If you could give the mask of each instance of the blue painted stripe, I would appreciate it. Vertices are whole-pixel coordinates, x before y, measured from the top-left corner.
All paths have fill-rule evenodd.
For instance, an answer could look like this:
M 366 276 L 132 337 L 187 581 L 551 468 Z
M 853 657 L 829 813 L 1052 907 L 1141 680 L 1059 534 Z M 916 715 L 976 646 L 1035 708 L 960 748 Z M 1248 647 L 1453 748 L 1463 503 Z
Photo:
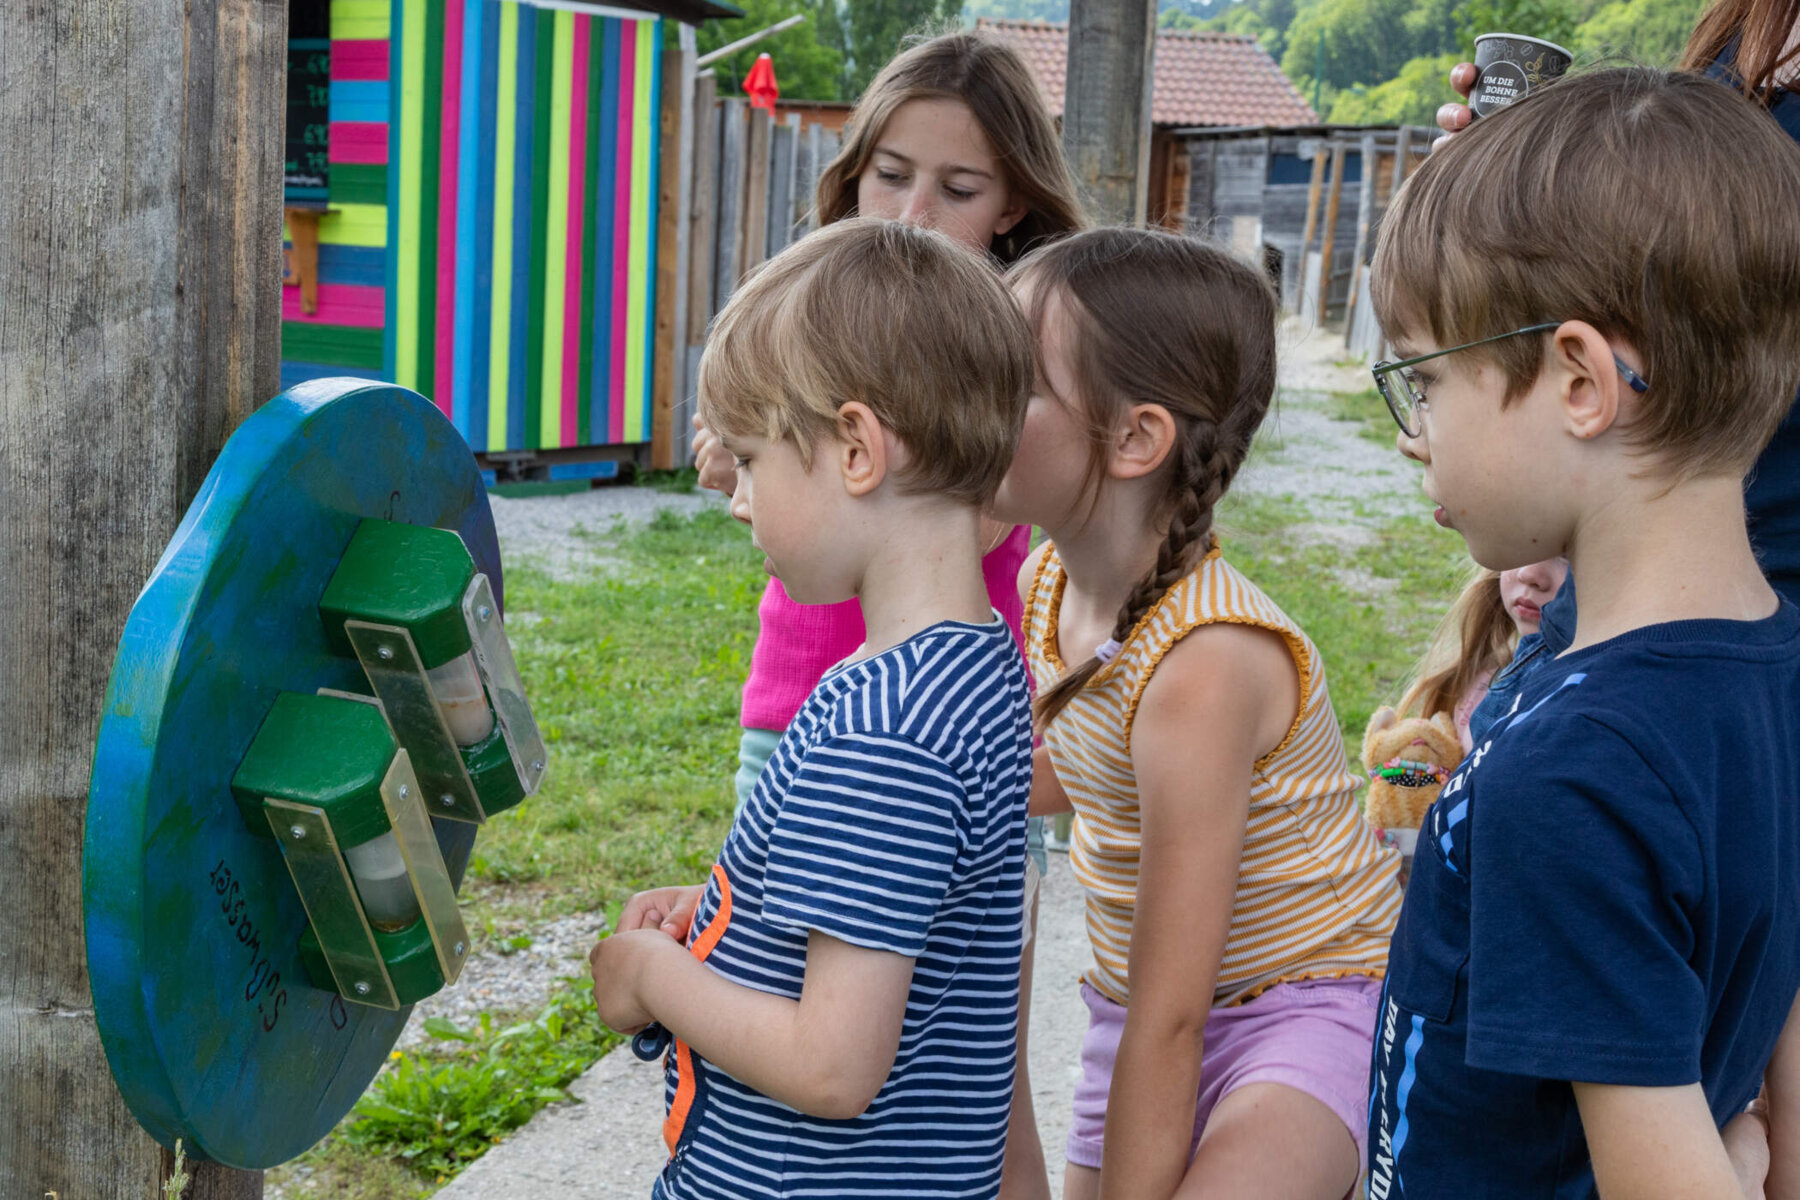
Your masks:
M 322 283 L 383 287 L 387 284 L 387 251 L 383 248 L 322 244 L 319 248 L 319 276 Z
M 386 122 L 390 110 L 390 81 L 332 81 L 329 85 L 329 118 L 334 121 L 367 121 Z
M 592 276 L 587 283 L 594 295 L 591 335 L 589 418 L 591 443 L 598 445 L 611 443 L 611 355 L 613 314 L 614 226 L 616 203 L 619 92 L 620 82 L 619 61 L 622 21 L 605 18 L 600 53 L 602 67 L 598 108 L 599 134 L 597 174 L 594 186 L 597 199 Z
M 477 265 L 476 204 L 480 170 L 477 148 L 480 127 L 481 63 L 485 8 L 481 0 L 471 0 L 465 5 L 463 34 L 456 207 L 455 290 L 452 313 L 453 341 L 451 372 L 452 420 L 471 445 L 479 445 L 473 438 L 472 409 L 482 406 L 473 403 L 472 378 L 475 313 L 475 278 Z
M 497 105 L 485 99 L 497 96 L 500 17 L 499 0 L 480 0 L 483 36 L 479 84 L 481 98 L 477 148 L 473 169 L 477 178 L 473 331 L 466 341 L 459 336 L 459 345 L 469 345 L 471 390 L 468 420 L 468 441 L 475 449 L 485 451 L 489 433 L 489 385 L 492 344 L 493 228 Z
M 389 75 L 388 87 L 390 110 L 387 175 L 387 230 L 383 285 L 385 289 L 384 350 L 384 377 L 390 381 L 396 379 L 397 359 L 397 310 L 399 241 L 401 135 L 401 72 L 397 67 L 404 41 L 404 3 L 390 4 Z
M 512 326 L 507 349 L 510 356 L 505 447 L 515 449 L 526 447 L 526 421 L 530 304 L 529 285 L 532 230 L 533 158 L 537 61 L 536 42 L 538 22 L 526 15 L 536 10 L 523 9 L 519 18 L 517 60 L 517 113 L 515 137 L 514 252 L 511 309 Z
M 668 369 L 668 364 L 659 364 L 655 354 L 658 205 L 659 197 L 660 153 L 661 69 L 664 21 L 658 20 L 654 25 L 651 60 L 652 70 L 649 95 L 650 121 L 649 181 L 645 191 L 648 236 L 646 262 L 647 287 L 642 302 L 645 306 L 644 339 L 644 379 L 642 401 L 642 429 L 645 442 L 652 440 L 654 381 L 657 369 Z
M 1415 1014 L 1410 1017 L 1411 1031 L 1404 1048 L 1404 1066 L 1396 1091 L 1396 1124 L 1392 1143 L 1396 1188 L 1400 1194 L 1404 1194 L 1404 1188 L 1400 1181 L 1400 1155 L 1409 1134 L 1409 1124 L 1406 1109 L 1412 1087 L 1417 1077 L 1417 1055 L 1422 1046 L 1424 1017 Z

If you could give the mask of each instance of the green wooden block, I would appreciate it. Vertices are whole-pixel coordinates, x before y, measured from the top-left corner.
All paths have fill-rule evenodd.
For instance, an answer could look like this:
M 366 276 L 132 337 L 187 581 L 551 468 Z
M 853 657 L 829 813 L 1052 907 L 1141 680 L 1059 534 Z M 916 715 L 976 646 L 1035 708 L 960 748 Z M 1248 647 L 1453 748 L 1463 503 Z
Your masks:
M 282 324 L 281 356 L 285 359 L 334 366 L 342 366 L 381 372 L 384 365 L 384 329 L 368 328 L 285 320 Z
M 490 817 L 515 805 L 525 797 L 524 788 L 500 728 L 497 723 L 495 730 L 485 742 L 463 749 L 463 756 L 485 813 Z
M 267 796 L 323 808 L 341 847 L 350 848 L 387 832 L 389 827 L 379 789 L 398 748 L 379 709 L 373 705 L 333 697 L 284 692 L 279 695 L 232 780 L 232 789 L 248 827 L 261 836 L 270 834 L 262 803 Z
M 365 518 L 356 531 L 320 601 L 319 610 L 328 639 L 339 654 L 355 656 L 344 630 L 346 619 L 404 627 L 411 636 L 426 669 L 433 669 L 469 651 L 472 644 L 460 605 L 475 572 L 473 560 L 460 538 L 451 531 Z
M 347 203 L 385 205 L 388 199 L 387 168 L 385 164 L 340 163 L 332 163 L 329 178 L 329 198 L 332 203 L 343 204 Z

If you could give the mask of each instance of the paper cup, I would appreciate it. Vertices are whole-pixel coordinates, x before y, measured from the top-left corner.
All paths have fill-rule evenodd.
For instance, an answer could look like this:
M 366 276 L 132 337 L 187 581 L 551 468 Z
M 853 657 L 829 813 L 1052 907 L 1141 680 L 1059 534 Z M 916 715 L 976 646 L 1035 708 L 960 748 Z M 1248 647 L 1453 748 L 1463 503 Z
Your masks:
M 1572 62 L 1572 53 L 1560 45 L 1531 37 L 1508 33 L 1489 33 L 1476 38 L 1475 64 L 1479 74 L 1470 95 L 1470 107 L 1476 116 L 1486 116 L 1505 108 L 1566 73 Z

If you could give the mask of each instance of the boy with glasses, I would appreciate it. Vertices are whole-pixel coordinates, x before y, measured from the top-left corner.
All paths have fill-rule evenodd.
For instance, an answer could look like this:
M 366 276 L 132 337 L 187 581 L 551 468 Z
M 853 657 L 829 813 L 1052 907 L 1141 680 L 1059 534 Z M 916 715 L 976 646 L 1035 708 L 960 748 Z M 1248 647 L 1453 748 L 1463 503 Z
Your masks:
M 1581 606 L 1569 648 L 1526 678 L 1428 812 L 1391 956 L 1372 1064 L 1368 1196 L 1712 1197 L 1762 1188 L 1762 1165 L 1751 1152 L 1735 1163 L 1720 1132 L 1767 1084 L 1771 1186 L 1800 1187 L 1800 970 L 1800 613 L 1765 582 L 1745 533 L 1742 480 L 1800 385 L 1800 149 L 1739 97 L 1700 78 L 1632 68 L 1572 77 L 1463 133 L 1416 173 L 1387 215 L 1374 266 L 1374 303 L 1402 358 L 1375 371 L 1440 523 L 1462 533 L 1476 562 L 1499 571 L 1564 553 L 1580 588 Z

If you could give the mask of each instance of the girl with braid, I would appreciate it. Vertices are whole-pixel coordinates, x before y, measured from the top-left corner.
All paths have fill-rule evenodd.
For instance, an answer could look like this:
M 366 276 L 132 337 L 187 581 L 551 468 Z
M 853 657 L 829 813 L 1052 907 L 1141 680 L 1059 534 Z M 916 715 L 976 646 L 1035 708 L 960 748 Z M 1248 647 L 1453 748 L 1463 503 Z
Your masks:
M 1028 255 L 1008 276 L 1039 337 L 1039 370 L 1018 453 L 995 501 L 999 519 L 1041 526 L 1050 537 L 1021 570 L 1028 655 L 1039 688 L 1031 812 L 1077 811 L 1071 864 L 1086 890 L 1086 922 L 1095 959 L 1081 986 L 1090 1014 L 1066 1155 L 1065 1198 L 1222 1197 L 1338 1199 L 1356 1182 L 1367 1115 L 1367 1072 L 1388 942 L 1400 904 L 1396 858 L 1362 822 L 1319 651 L 1303 631 L 1228 561 L 1213 528 L 1214 509 L 1242 464 L 1275 390 L 1275 299 L 1261 274 L 1211 245 L 1157 232 L 1106 228 L 1076 235 Z

